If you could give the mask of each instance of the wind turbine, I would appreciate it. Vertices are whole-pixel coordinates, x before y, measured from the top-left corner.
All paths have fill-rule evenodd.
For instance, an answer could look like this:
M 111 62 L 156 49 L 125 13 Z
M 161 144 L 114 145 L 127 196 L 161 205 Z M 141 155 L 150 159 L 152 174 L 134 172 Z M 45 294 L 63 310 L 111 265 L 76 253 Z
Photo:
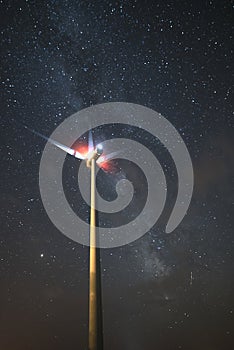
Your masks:
M 84 154 L 59 142 L 47 137 L 40 133 L 25 126 L 25 128 L 49 142 L 53 145 L 70 155 L 81 160 L 86 161 L 86 166 L 91 170 L 90 195 L 90 233 L 89 256 L 89 323 L 88 350 L 103 350 L 102 339 L 102 318 L 101 295 L 100 261 L 99 250 L 97 247 L 96 222 L 96 164 L 100 167 L 109 160 L 115 157 L 120 152 L 114 152 L 107 155 L 103 155 L 103 148 L 102 144 L 94 145 L 91 130 L 89 133 L 88 148 L 88 152 Z

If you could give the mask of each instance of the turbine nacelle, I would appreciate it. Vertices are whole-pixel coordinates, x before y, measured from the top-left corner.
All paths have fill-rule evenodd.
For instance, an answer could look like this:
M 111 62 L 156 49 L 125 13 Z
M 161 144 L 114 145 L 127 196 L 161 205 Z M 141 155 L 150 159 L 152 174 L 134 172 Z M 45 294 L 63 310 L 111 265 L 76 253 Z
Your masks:
M 100 143 L 95 149 L 90 151 L 87 155 L 86 159 L 86 163 L 87 167 L 91 168 L 91 164 L 92 160 L 96 160 L 95 161 L 102 155 L 103 151 L 103 147 Z

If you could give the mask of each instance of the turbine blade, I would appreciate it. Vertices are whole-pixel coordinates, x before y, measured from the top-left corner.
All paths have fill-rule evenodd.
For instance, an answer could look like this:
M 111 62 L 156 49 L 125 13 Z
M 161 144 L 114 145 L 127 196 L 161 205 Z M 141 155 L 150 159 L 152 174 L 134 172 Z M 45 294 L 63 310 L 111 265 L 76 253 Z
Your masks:
M 96 163 L 98 164 L 102 164 L 100 163 L 106 162 L 114 158 L 122 152 L 120 151 L 116 151 L 104 156 L 100 156 L 97 160 Z
M 89 152 L 93 150 L 94 149 L 94 145 L 92 133 L 92 130 L 90 130 L 89 133 L 88 148 Z
M 82 159 L 82 160 L 86 158 L 77 151 L 62 144 L 50 138 L 49 138 L 42 134 L 26 126 L 23 126 L 27 129 L 36 135 L 39 136 L 52 144 L 65 152 L 75 157 L 75 158 Z
M 48 138 L 48 141 L 52 144 L 69 154 L 75 157 L 76 158 L 80 159 L 84 159 L 86 158 L 77 151 L 62 144 L 52 139 Z

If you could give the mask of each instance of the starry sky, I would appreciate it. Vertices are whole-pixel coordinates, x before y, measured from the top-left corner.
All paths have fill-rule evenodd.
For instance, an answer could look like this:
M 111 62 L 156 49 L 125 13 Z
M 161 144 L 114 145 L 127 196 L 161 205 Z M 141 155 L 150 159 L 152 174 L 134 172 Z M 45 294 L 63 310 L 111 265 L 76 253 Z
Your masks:
M 232 89 L 233 57 L 233 0 L 163 1 L 93 1 L 57 0 L 45 1 L 1 1 L 1 162 L 0 296 L 0 348 L 9 350 L 66 349 L 87 349 L 88 321 L 88 248 L 70 240 L 59 232 L 50 221 L 43 207 L 38 186 L 39 165 L 45 141 L 22 127 L 21 123 L 49 136 L 62 121 L 79 110 L 100 103 L 118 101 L 136 103 L 151 108 L 165 116 L 179 131 L 189 150 L 194 168 L 195 181 L 193 198 L 188 213 L 174 232 L 165 234 L 165 226 L 176 192 L 176 178 L 175 167 L 166 151 L 156 139 L 133 128 L 110 125 L 95 131 L 99 138 L 128 137 L 143 143 L 156 155 L 164 169 L 170 191 L 164 213 L 156 225 L 140 239 L 126 246 L 101 251 L 102 290 L 104 315 L 104 349 L 122 350 L 229 349 L 234 346 L 234 326 L 233 271 L 234 267 L 233 202 L 233 93 Z M 65 159 L 64 184 L 69 199 L 76 207 L 78 191 L 74 178 L 77 165 L 74 159 Z M 139 189 L 144 181 L 143 175 L 133 176 L 134 165 L 121 163 L 121 168 L 127 167 L 123 175 L 131 178 L 135 187 Z M 115 194 L 113 187 L 115 175 L 104 174 L 106 183 L 104 194 L 110 201 Z M 87 218 L 88 208 L 83 204 L 81 214 Z M 130 209 L 123 220 L 131 219 Z M 99 178 L 100 191 L 104 182 Z M 137 200 L 132 210 L 137 212 Z

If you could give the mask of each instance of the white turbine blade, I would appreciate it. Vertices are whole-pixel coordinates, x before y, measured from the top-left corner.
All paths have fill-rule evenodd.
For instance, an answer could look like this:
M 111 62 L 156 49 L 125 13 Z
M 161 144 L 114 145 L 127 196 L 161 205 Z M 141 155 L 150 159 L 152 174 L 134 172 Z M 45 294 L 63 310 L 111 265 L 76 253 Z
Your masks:
M 92 131 L 90 129 L 89 133 L 88 148 L 88 150 L 89 152 L 93 150 L 94 148 L 94 144 L 92 135 Z
M 32 132 L 37 135 L 54 145 L 62 150 L 67 153 L 79 159 L 85 159 L 85 157 L 77 151 L 62 144 L 50 138 L 49 138 L 42 134 L 32 129 L 31 129 L 26 126 L 24 126 L 24 127 Z
M 75 158 L 77 158 L 82 160 L 86 159 L 86 157 L 82 155 L 82 154 L 77 151 L 75 151 L 75 156 L 74 154 Z
M 104 163 L 102 162 L 106 162 L 114 158 L 122 152 L 120 151 L 116 151 L 118 152 L 113 152 L 105 156 L 101 156 L 97 159 L 96 163 L 99 164 Z
M 78 159 L 84 159 L 86 158 L 77 151 L 62 144 L 58 142 L 51 139 L 48 139 L 49 142 L 62 150 Z
M 47 140 L 52 144 L 59 148 L 67 153 L 71 155 L 74 155 L 75 151 L 75 150 L 72 149 L 62 144 L 61 144 L 58 142 L 51 139 Z

